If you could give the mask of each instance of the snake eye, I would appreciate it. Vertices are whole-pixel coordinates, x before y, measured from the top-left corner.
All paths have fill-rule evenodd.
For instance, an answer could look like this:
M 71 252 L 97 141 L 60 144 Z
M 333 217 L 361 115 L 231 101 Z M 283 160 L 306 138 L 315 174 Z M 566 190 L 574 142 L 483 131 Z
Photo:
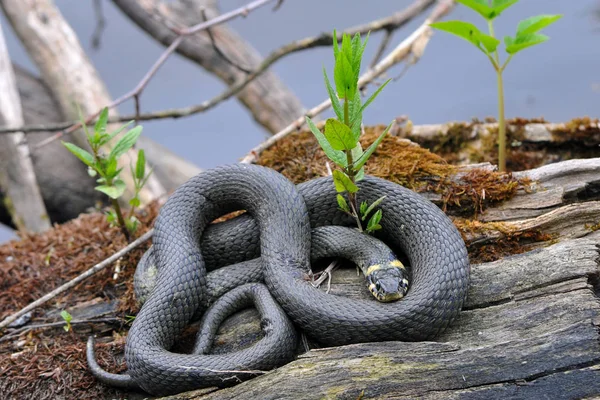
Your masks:
M 375 287 L 377 291 L 381 291 L 381 285 L 378 281 L 375 286 Z

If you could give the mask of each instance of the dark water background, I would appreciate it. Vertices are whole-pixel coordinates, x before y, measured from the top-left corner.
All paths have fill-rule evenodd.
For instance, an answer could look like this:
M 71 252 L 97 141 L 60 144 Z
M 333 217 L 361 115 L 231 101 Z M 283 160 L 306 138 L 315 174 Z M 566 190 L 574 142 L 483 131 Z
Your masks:
M 563 18 L 544 31 L 552 40 L 516 55 L 505 72 L 506 117 L 543 117 L 550 121 L 561 122 L 580 116 L 600 117 L 600 0 L 522 0 L 502 15 L 494 24 L 497 36 L 513 35 L 520 20 L 537 14 L 564 14 Z M 496 84 L 494 71 L 486 58 L 467 43 L 447 34 L 435 33 L 421 61 L 396 82 L 389 85 L 364 115 L 366 124 L 387 123 L 399 115 L 408 115 L 415 124 L 438 123 L 496 115 Z M 248 18 L 235 20 L 229 24 L 254 45 L 263 56 L 291 41 L 320 33 L 352 26 L 386 16 L 410 4 L 411 0 L 286 0 L 280 10 L 274 14 L 269 7 L 253 12 Z M 56 0 L 57 5 L 76 33 L 114 99 L 134 87 L 164 49 L 130 21 L 109 0 L 102 3 L 107 23 L 99 50 L 91 49 L 91 38 L 96 25 L 91 1 Z M 207 113 L 187 118 L 144 123 L 144 133 L 202 168 L 236 161 L 265 138 L 265 133 L 234 98 Z M 147 88 L 142 98 L 142 112 L 198 104 L 220 93 L 225 86 L 191 62 L 175 54 L 162 68 Z M 332 70 L 333 56 L 330 48 L 318 48 L 291 55 L 277 63 L 274 70 L 309 109 L 327 96 L 322 81 L 322 65 Z M 0 18 L 12 60 L 33 71 L 37 71 L 4 18 Z M 473 22 L 483 30 L 487 27 L 477 14 L 460 5 L 445 19 L 459 19 Z M 425 14 L 397 32 L 391 45 L 395 46 L 422 23 Z M 363 58 L 369 62 L 383 34 L 374 33 Z M 222 12 L 244 5 L 246 0 L 224 0 L 220 2 Z M 7 229 L 0 226 L 0 243 L 15 236 Z M 132 113 L 132 103 L 118 108 L 123 113 Z M 403 67 L 397 67 L 389 74 L 394 77 Z

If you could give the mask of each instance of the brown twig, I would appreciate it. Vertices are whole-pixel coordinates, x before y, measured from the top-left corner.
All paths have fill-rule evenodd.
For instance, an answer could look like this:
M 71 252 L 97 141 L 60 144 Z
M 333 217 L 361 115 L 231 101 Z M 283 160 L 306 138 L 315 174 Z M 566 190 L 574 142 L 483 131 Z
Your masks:
M 389 44 L 393 35 L 394 30 L 386 30 L 384 36 L 381 41 L 377 50 L 369 66 L 369 68 L 374 68 L 374 67 L 379 61 L 383 55 L 385 51 L 385 50 Z
M 244 6 L 188 28 L 182 29 L 176 29 L 178 36 L 162 54 L 134 89 L 111 103 L 107 108 L 114 108 L 129 99 L 136 96 L 139 97 L 149 82 L 160 68 L 186 37 L 216 25 L 224 23 L 239 16 L 246 16 L 250 12 L 274 0 L 256 0 Z M 81 128 L 82 124 L 77 122 L 64 130 L 38 143 L 33 149 L 40 148 L 58 139 L 64 135 L 69 134 Z M 85 121 L 86 124 L 98 117 L 102 110 L 98 110 L 97 112 L 87 117 Z
M 94 50 L 98 50 L 101 45 L 101 37 L 106 25 L 106 19 L 105 19 L 102 7 L 102 0 L 93 0 L 93 7 L 96 20 L 96 26 L 92 35 L 91 42 L 91 46 Z
M 228 63 L 238 70 L 247 74 L 250 74 L 253 70 L 243 67 L 235 62 L 223 52 L 217 44 L 214 36 L 211 29 L 207 27 L 206 31 L 211 43 L 211 45 L 216 53 Z M 204 21 L 208 20 L 207 19 L 206 14 L 206 10 L 202 7 L 201 12 Z
M 84 280 L 102 270 L 114 262 L 151 238 L 153 234 L 153 229 L 150 230 L 127 246 L 101 262 L 97 264 L 70 281 L 64 284 L 18 311 L 8 316 L 2 321 L 0 323 L 0 329 L 7 327 L 12 322 L 26 313 L 44 304 L 58 295 L 72 288 Z
M 160 119 L 185 117 L 209 110 L 221 102 L 235 96 L 251 82 L 263 73 L 276 62 L 285 57 L 296 52 L 305 50 L 320 46 L 330 46 L 333 39 L 332 34 L 325 33 L 318 36 L 307 38 L 293 42 L 274 51 L 262 62 L 260 66 L 243 80 L 229 88 L 219 95 L 198 105 L 175 109 L 168 109 L 139 115 L 138 121 L 144 121 Z M 363 34 L 380 30 L 395 30 L 400 28 L 417 15 L 433 4 L 436 0 L 417 0 L 407 8 L 392 15 L 375 21 L 339 32 L 338 39 L 345 33 L 352 34 L 358 33 Z M 78 122 L 72 121 L 54 124 L 31 125 L 14 128 L 0 128 L 0 134 L 20 131 L 28 133 L 41 132 L 62 131 L 60 135 L 68 134 L 82 126 Z M 136 119 L 136 114 L 109 119 L 109 122 L 125 122 Z M 136 88 L 111 104 L 110 108 L 120 104 L 134 95 Z M 57 139 L 48 139 L 37 144 L 32 150 L 36 150 Z M 92 121 L 98 114 L 88 117 L 86 123 L 92 125 Z M 175 32 L 180 32 L 180 30 L 170 27 Z M 172 52 L 168 48 L 163 54 Z M 152 69 L 146 76 L 151 75 Z
M 427 19 L 406 39 L 393 50 L 373 68 L 370 69 L 360 77 L 358 84 L 359 89 L 361 89 L 395 65 L 402 61 L 407 57 L 412 54 L 413 45 L 419 41 L 421 47 L 421 51 L 423 51 L 426 43 L 422 41 L 424 37 L 428 38 L 431 33 L 431 29 L 428 25 L 439 19 L 448 13 L 454 5 L 454 0 L 439 0 L 438 4 Z M 270 147 L 275 143 L 298 129 L 304 125 L 306 116 L 313 117 L 319 114 L 331 106 L 331 101 L 329 98 L 308 111 L 283 130 L 272 136 L 251 150 L 241 161 L 243 163 L 253 163 L 264 150 Z

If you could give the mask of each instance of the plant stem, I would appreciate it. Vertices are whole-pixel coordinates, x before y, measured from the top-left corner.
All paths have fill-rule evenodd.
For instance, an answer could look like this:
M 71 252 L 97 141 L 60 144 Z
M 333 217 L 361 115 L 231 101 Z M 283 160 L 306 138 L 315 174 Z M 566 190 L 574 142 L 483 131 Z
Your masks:
M 348 200 L 350 204 L 352 215 L 355 219 L 357 223 L 357 227 L 361 233 L 363 231 L 362 225 L 357 210 L 358 208 L 357 203 L 357 199 L 354 193 L 348 192 Z M 347 161 L 346 173 L 352 182 L 355 183 L 355 172 L 353 166 L 354 162 L 351 149 L 344 152 L 346 153 Z M 350 126 L 349 119 L 349 101 L 344 97 L 344 122 L 348 127 Z
M 503 82 L 502 73 L 499 69 L 497 72 L 498 100 L 498 155 L 499 171 L 503 172 L 506 171 L 506 131 L 504 109 L 504 103 Z
M 502 73 L 506 63 L 501 66 L 499 59 L 499 55 L 497 50 L 494 51 L 495 62 L 494 66 L 497 74 L 498 105 L 498 163 L 499 171 L 502 172 L 506 171 L 506 131 L 504 109 L 504 103 L 503 82 Z M 494 31 L 491 19 L 488 23 L 490 36 L 494 37 Z
M 120 206 L 117 199 L 112 199 L 111 197 L 111 201 L 116 214 L 118 222 L 121 228 L 122 233 L 124 234 L 128 243 L 131 241 L 130 233 L 125 223 Z

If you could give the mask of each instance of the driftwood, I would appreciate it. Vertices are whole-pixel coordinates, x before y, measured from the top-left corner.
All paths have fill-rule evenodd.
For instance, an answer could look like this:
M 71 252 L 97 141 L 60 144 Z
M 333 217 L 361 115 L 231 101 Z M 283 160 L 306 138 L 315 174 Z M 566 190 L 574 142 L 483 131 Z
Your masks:
M 230 86 L 246 78 L 247 73 L 238 67 L 251 71 L 261 64 L 262 57 L 252 46 L 228 26 L 220 25 L 210 29 L 217 47 L 212 42 L 207 32 L 203 31 L 183 40 L 177 51 L 182 55 L 195 62 Z M 152 0 L 135 1 L 123 0 L 112 0 L 134 23 L 167 47 L 178 36 L 170 28 L 180 28 L 194 25 L 202 21 L 204 11 L 206 18 L 213 18 L 219 13 L 217 2 L 213 0 L 164 2 Z M 297 115 L 302 115 L 304 108 L 300 101 L 280 79 L 272 72 L 265 72 L 239 93 L 238 98 L 251 113 L 255 120 L 268 131 L 274 133 L 288 125 Z M 222 57 L 220 50 L 227 58 Z
M 37 182 L 29 149 L 24 133 L 17 132 L 0 137 L 0 191 L 5 193 L 3 202 L 13 223 L 20 229 L 38 232 L 44 231 L 51 226 Z M 9 57 L 1 25 L 0 27 L 0 94 L 0 125 L 9 126 L 21 126 L 23 122 L 23 116 L 14 72 Z
M 77 119 L 76 103 L 85 115 L 94 113 L 111 102 L 108 92 L 82 48 L 76 35 L 52 2 L 48 0 L 36 1 L 7 0 L 0 3 L 5 15 L 33 61 L 39 69 L 43 79 L 53 94 L 63 113 L 70 120 Z M 151 177 L 140 193 L 140 199 L 145 203 L 166 193 L 155 177 Z M 119 161 L 119 165 L 128 171 L 130 163 L 134 163 L 137 156 L 132 148 Z M 86 135 L 81 130 L 68 139 L 81 147 L 88 148 Z M 125 173 L 122 178 L 127 185 L 128 191 L 133 193 L 134 187 L 132 178 Z M 113 130 L 119 127 L 115 125 L 109 128 Z
M 169 397 L 169 399 L 297 399 L 418 398 L 435 399 L 458 398 L 580 398 L 600 395 L 600 344 L 599 340 L 600 304 L 597 297 L 599 280 L 600 234 L 591 224 L 600 222 L 600 192 L 590 190 L 600 177 L 594 170 L 600 163 L 600 159 L 567 161 L 521 173 L 539 180 L 529 192 L 519 193 L 513 201 L 523 209 L 537 211 L 524 218 L 519 217 L 517 207 L 498 211 L 506 205 L 489 208 L 488 215 L 502 215 L 512 229 L 525 231 L 537 227 L 554 233 L 551 240 L 534 243 L 535 250 L 488 263 L 473 265 L 469 295 L 463 311 L 456 322 L 442 335 L 432 342 L 405 343 L 401 342 L 369 343 L 329 348 L 314 348 L 306 353 L 299 344 L 300 354 L 296 360 L 282 367 L 228 389 L 210 388 Z M 220 353 L 237 349 L 261 337 L 259 323 L 255 310 L 246 310 L 230 317 L 221 328 L 213 353 Z M 369 298 L 370 294 L 354 269 L 342 269 L 333 273 L 331 294 Z M 554 190 L 565 194 L 550 207 L 539 197 Z M 489 240 L 502 233 L 491 231 L 478 239 Z

